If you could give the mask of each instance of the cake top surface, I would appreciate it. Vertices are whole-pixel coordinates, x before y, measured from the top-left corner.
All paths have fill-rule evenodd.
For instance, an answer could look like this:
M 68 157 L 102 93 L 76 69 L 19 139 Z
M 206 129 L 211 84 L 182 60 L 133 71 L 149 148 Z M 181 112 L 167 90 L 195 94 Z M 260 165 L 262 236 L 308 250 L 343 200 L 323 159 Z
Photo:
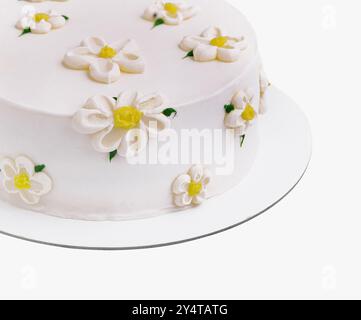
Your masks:
M 0 15 L 0 37 L 1 41 L 0 60 L 0 98 L 31 110 L 57 115 L 70 116 L 83 105 L 89 97 L 96 95 L 116 96 L 124 90 L 135 90 L 145 93 L 160 92 L 168 98 L 170 106 L 177 107 L 209 97 L 238 78 L 246 67 L 257 55 L 256 37 L 251 26 L 242 14 L 222 0 L 192 0 L 188 2 L 199 6 L 199 11 L 196 16 L 177 25 L 162 25 L 152 30 L 153 23 L 142 18 L 144 11 L 155 1 L 151 0 L 69 0 L 64 2 L 46 1 L 40 3 L 12 0 L 2 0 Z M 70 50 L 79 46 L 82 41 L 89 37 L 101 37 L 109 43 L 130 39 L 135 40 L 145 61 L 145 71 L 141 74 L 122 73 L 118 81 L 110 84 L 99 83 L 91 79 L 86 71 L 68 69 L 63 64 L 64 55 Z M 180 49 L 179 45 L 185 36 L 197 36 L 210 26 L 220 27 L 230 36 L 239 37 L 244 36 L 248 45 L 238 61 L 230 63 L 217 61 L 205 62 L 198 62 L 191 59 L 183 59 L 186 53 Z M 30 5 L 42 13 L 52 9 L 69 18 L 66 25 L 62 28 L 45 34 L 29 34 L 19 37 L 20 31 L 14 27 L 20 19 L 23 7 Z

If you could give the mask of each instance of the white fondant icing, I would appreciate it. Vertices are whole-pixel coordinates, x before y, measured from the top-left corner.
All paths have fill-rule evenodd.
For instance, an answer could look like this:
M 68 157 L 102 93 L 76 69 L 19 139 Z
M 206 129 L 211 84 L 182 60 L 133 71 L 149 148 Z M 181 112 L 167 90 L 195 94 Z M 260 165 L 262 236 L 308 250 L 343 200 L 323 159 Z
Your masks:
M 221 28 L 215 27 L 207 28 L 200 36 L 186 36 L 180 44 L 180 48 L 187 52 L 193 51 L 194 60 L 201 62 L 208 62 L 216 59 L 225 62 L 234 62 L 240 59 L 242 53 L 247 47 L 245 36 L 232 37 L 227 35 Z M 211 43 L 215 40 L 215 44 Z
M 159 94 L 153 94 L 144 96 L 136 92 L 129 91 L 125 91 L 118 96 L 117 101 L 113 98 L 102 96 L 96 96 L 88 100 L 84 107 L 79 110 L 75 115 L 73 119 L 73 126 L 76 131 L 82 134 L 90 135 L 93 147 L 97 152 L 108 153 L 117 150 L 119 155 L 123 157 L 133 157 L 137 155 L 146 147 L 149 137 L 149 133 L 156 134 L 170 127 L 170 119 L 161 113 L 166 109 L 166 101 L 165 97 Z M 117 125 L 116 112 L 123 108 L 127 108 L 127 113 L 123 118 L 118 120 L 123 122 L 123 128 Z M 134 120 L 135 116 L 129 114 L 129 110 L 139 115 L 139 119 Z M 131 128 L 124 127 L 131 122 Z M 153 126 L 153 124 L 157 128 L 156 132 Z
M 243 15 L 223 0 L 193 0 L 203 9 L 200 15 L 176 28 L 161 28 L 156 32 L 149 31 L 149 24 L 139 17 L 149 5 L 150 0 L 101 0 L 86 0 L 86 11 L 83 1 L 75 1 L 53 4 L 59 12 L 65 13 L 72 19 L 71 25 L 43 41 L 40 37 L 30 37 L 19 40 L 17 32 L 13 25 L 18 18 L 20 2 L 12 0 L 2 0 L 7 10 L 0 10 L 0 37 L 5 44 L 0 51 L 0 158 L 6 158 L 9 154 L 25 153 L 44 161 L 50 169 L 55 188 L 37 205 L 30 208 L 35 211 L 67 218 L 94 220 L 133 219 L 152 216 L 160 211 L 164 213 L 174 210 L 174 201 L 170 186 L 175 177 L 183 172 L 187 172 L 193 163 L 203 163 L 214 175 L 208 190 L 208 198 L 224 193 L 237 184 L 247 175 L 257 154 L 258 142 L 257 123 L 249 128 L 243 148 L 239 148 L 239 138 L 234 141 L 234 166 L 228 175 L 218 175 L 217 170 L 225 164 L 217 162 L 190 161 L 186 163 L 131 165 L 124 159 L 116 159 L 110 164 L 105 154 L 94 151 L 89 140 L 92 127 L 83 136 L 71 128 L 72 119 L 90 96 L 112 97 L 121 91 L 136 89 L 142 92 L 162 92 L 170 98 L 168 106 L 177 109 L 178 115 L 172 121 L 172 127 L 179 136 L 183 130 L 218 130 L 224 133 L 224 104 L 229 103 L 236 91 L 250 89 L 254 94 L 254 106 L 258 108 L 260 95 L 260 60 L 253 30 Z M 85 72 L 72 72 L 61 64 L 65 52 L 81 39 L 93 34 L 100 35 L 106 39 L 117 39 L 128 36 L 139 44 L 147 59 L 147 72 L 141 75 L 130 75 L 123 73 L 117 82 L 105 86 L 88 80 Z M 198 32 L 211 23 L 246 37 L 248 46 L 239 60 L 231 64 L 212 62 L 205 64 L 181 59 L 183 55 L 178 46 L 180 40 L 186 35 Z M 0 187 L 0 198 L 22 208 L 20 201 Z M 153 144 L 153 140 L 149 140 L 146 151 L 157 151 Z M 48 9 L 44 3 L 35 6 L 43 11 Z M 201 158 L 207 154 L 201 151 Z M 183 153 L 179 144 L 179 154 Z
M 198 6 L 193 5 L 186 1 L 176 0 L 155 0 L 144 12 L 143 18 L 149 21 L 155 21 L 158 19 L 162 19 L 166 25 L 177 25 L 181 24 L 185 20 L 187 20 L 193 17 L 197 14 L 199 10 Z M 167 6 L 171 6 L 168 10 Z
M 19 18 L 19 12 L 23 2 L 11 0 L 1 0 L 6 10 L 0 10 L 0 39 L 7 45 L 2 46 L 0 56 L 0 97 L 13 102 L 29 110 L 43 112 L 53 115 L 72 116 L 90 95 L 98 94 L 112 96 L 123 90 L 135 88 L 142 92 L 152 92 L 161 91 L 171 98 L 170 104 L 175 107 L 204 99 L 216 93 L 235 81 L 254 60 L 258 59 L 256 40 L 253 29 L 243 15 L 223 0 L 191 0 L 202 9 L 201 13 L 178 28 L 161 28 L 154 32 L 150 30 L 149 23 L 140 17 L 152 0 L 101 0 L 71 1 L 60 3 L 43 2 L 36 5 L 37 10 L 47 11 L 50 4 L 59 12 L 69 17 L 69 25 L 45 39 L 31 36 L 18 39 L 18 31 L 12 26 Z M 137 42 L 146 61 L 146 73 L 131 75 L 123 73 L 117 82 L 103 86 L 88 79 L 88 72 L 74 72 L 63 66 L 62 61 L 65 53 L 78 45 L 79 41 L 96 34 L 109 41 L 121 40 L 129 37 Z M 221 26 L 235 34 L 242 34 L 247 38 L 248 48 L 237 62 L 230 64 L 209 63 L 205 65 L 188 60 L 182 60 L 183 54 L 178 45 L 183 36 L 201 31 L 210 24 Z
M 22 11 L 22 15 L 21 19 L 17 22 L 16 27 L 20 30 L 30 29 L 31 33 L 40 34 L 44 34 L 49 33 L 53 29 L 58 29 L 64 27 L 66 24 L 66 18 L 62 15 L 53 10 L 50 10 L 45 12 L 37 10 L 31 6 L 25 6 Z M 43 17 L 38 21 L 39 14 Z
M 198 205 L 202 203 L 206 200 L 207 196 L 207 190 L 208 186 L 211 181 L 211 172 L 207 169 L 200 165 L 196 165 L 191 167 L 191 168 L 188 172 L 177 177 L 172 186 L 172 190 L 174 197 L 174 204 L 178 207 L 185 207 L 191 205 Z M 191 184 L 198 185 L 198 190 L 192 194 L 191 188 Z
M 77 70 L 88 70 L 91 77 L 95 80 L 104 83 L 110 83 L 115 82 L 121 77 L 121 72 L 130 73 L 144 73 L 145 65 L 143 60 L 139 53 L 138 46 L 134 40 L 119 41 L 108 45 L 103 39 L 95 37 L 91 37 L 84 40 L 80 46 L 67 52 L 63 60 L 65 65 L 70 68 Z M 110 51 L 109 55 L 102 55 L 102 50 L 108 50 Z
M 255 95 L 248 89 L 244 90 L 241 90 L 236 93 L 233 98 L 231 103 L 234 108 L 234 110 L 229 113 L 226 113 L 225 120 L 225 126 L 230 129 L 234 129 L 237 135 L 243 135 L 248 129 L 255 121 L 257 117 L 257 112 L 255 107 L 256 103 Z M 247 106 L 250 108 L 252 108 L 255 113 L 254 119 L 250 120 L 245 120 L 242 116 L 245 111 Z
M 0 167 L 2 178 L 2 183 L 5 191 L 10 194 L 17 194 L 23 202 L 29 205 L 35 205 L 39 203 L 41 197 L 49 193 L 52 188 L 52 181 L 46 173 L 42 172 L 35 172 L 35 165 L 28 157 L 20 156 L 14 159 L 8 158 L 2 158 L 0 161 Z M 18 182 L 20 178 L 22 181 Z

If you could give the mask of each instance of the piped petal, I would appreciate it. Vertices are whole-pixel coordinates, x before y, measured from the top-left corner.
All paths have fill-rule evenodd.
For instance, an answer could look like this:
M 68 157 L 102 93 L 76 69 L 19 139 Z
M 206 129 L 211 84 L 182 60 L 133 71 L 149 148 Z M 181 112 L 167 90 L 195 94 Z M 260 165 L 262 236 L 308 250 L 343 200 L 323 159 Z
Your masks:
M 117 56 L 113 58 L 113 60 L 119 67 L 122 72 L 134 74 L 140 74 L 144 72 L 145 68 L 145 63 L 143 59 L 137 53 L 133 53 L 122 51 L 117 54 Z
M 125 136 L 126 131 L 122 130 L 123 129 L 114 128 L 113 126 L 109 126 L 109 127 L 99 132 L 94 134 L 92 137 L 92 144 L 94 148 L 97 152 L 106 153 L 108 153 L 118 149 L 124 136 Z
M 34 6 L 28 5 L 22 7 L 21 12 L 23 16 L 34 17 L 34 16 L 37 12 L 37 11 Z M 44 0 L 29 0 L 32 2 L 37 2 L 42 1 Z
M 90 66 L 89 70 L 91 78 L 99 82 L 108 84 L 111 83 L 115 82 L 120 78 L 121 74 L 118 65 L 110 60 L 106 59 L 98 59 L 97 61 L 93 62 Z
M 182 207 L 189 206 L 192 202 L 193 199 L 187 192 L 182 194 L 176 195 L 174 197 L 174 204 L 178 207 Z
M 202 44 L 206 45 L 209 44 L 209 40 L 203 37 L 197 36 L 188 36 L 187 38 L 186 36 L 180 44 L 180 48 L 185 51 L 190 51 L 195 49 L 198 45 Z
M 164 96 L 158 93 L 151 93 L 153 94 L 146 95 L 139 98 L 136 103 L 136 106 L 145 114 L 159 113 L 163 111 L 167 102 L 167 98 Z
M 109 46 L 114 49 L 117 53 L 124 49 L 128 43 L 132 41 L 130 40 L 120 40 L 122 41 L 117 41 L 110 44 Z M 134 42 L 133 40 L 132 42 Z
M 93 134 L 98 132 L 112 125 L 112 120 L 109 116 L 105 116 L 100 110 L 82 108 L 74 115 L 73 120 L 73 128 L 78 132 L 82 134 Z
M 116 109 L 121 107 L 128 106 L 136 106 L 136 102 L 138 95 L 139 94 L 135 91 L 123 91 L 118 97 L 117 103 L 116 105 Z
M 200 165 L 193 165 L 189 171 L 189 174 L 192 180 L 193 181 L 197 183 L 202 181 L 203 176 L 204 172 L 204 168 Z
M 162 13 L 164 9 L 164 5 L 166 1 L 162 0 L 155 0 L 145 11 L 143 15 L 143 18 L 150 21 L 153 21 L 158 18 L 162 18 L 163 17 Z
M 184 19 L 184 17 L 181 11 L 180 11 L 174 16 L 169 14 L 165 12 L 163 16 L 163 18 L 166 24 L 171 25 L 178 25 L 182 23 Z
M 266 94 L 268 89 L 271 85 L 265 72 L 262 67 L 260 74 L 260 101 L 259 110 L 260 114 L 265 114 L 267 111 L 267 98 Z
M 246 125 L 241 117 L 242 111 L 237 109 L 226 115 L 225 120 L 225 125 L 227 128 L 234 129 L 238 128 L 243 127 Z
M 212 179 L 212 174 L 210 170 L 206 169 L 204 169 L 204 171 L 203 176 L 201 181 L 203 186 L 204 191 L 206 188 L 210 183 Z
M 16 26 L 19 30 L 23 30 L 28 28 L 33 29 L 35 26 L 36 25 L 35 22 L 32 17 L 26 16 L 22 18 L 17 22 Z
M 96 62 L 97 58 L 93 55 L 87 47 L 78 47 L 76 48 L 71 50 L 67 52 L 63 60 L 64 64 L 68 67 L 72 69 L 79 70 L 87 70 L 92 63 Z
M 6 179 L 13 179 L 17 173 L 18 172 L 16 166 L 15 162 L 11 159 L 7 158 L 5 158 L 0 161 L 0 169 L 2 174 L 5 178 Z
M 246 105 L 249 100 L 245 91 L 241 90 L 234 95 L 232 102 L 233 106 L 237 109 L 242 110 L 244 109 Z
M 31 188 L 28 193 L 30 193 L 37 196 L 42 196 L 50 192 L 52 188 L 52 181 L 48 175 L 42 172 L 38 173 L 36 173 L 31 179 Z
M 102 38 L 94 37 L 90 37 L 83 40 L 82 45 L 83 46 L 87 47 L 92 54 L 97 55 L 98 55 L 103 47 L 107 45 L 107 44 Z
M 35 205 L 39 203 L 40 201 L 40 197 L 36 195 L 31 193 L 27 190 L 22 190 L 18 192 L 21 198 L 26 204 L 31 205 Z
M 99 110 L 105 117 L 111 117 L 113 114 L 113 110 L 115 107 L 116 103 L 114 99 L 106 96 L 101 95 L 97 95 L 87 100 L 84 108 L 89 109 Z
M 148 143 L 148 136 L 144 130 L 138 129 L 133 129 L 128 131 L 127 131 L 122 140 L 119 148 L 118 149 L 118 154 L 122 157 L 128 158 L 132 158 L 138 156 L 146 147 Z
M 227 43 L 230 48 L 239 49 L 237 50 L 243 51 L 247 49 L 248 45 L 248 44 L 245 37 L 244 36 L 237 38 L 229 37 L 228 43 Z
M 127 39 L 129 40 L 124 41 L 122 46 L 121 46 L 119 51 L 121 50 L 126 53 L 139 55 L 139 47 L 135 40 Z M 119 45 L 120 47 L 120 42 Z M 116 44 L 115 45 L 116 47 Z
M 218 37 L 223 36 L 223 33 L 221 29 L 217 27 L 211 27 L 207 29 L 202 33 L 202 37 L 206 38 L 210 40 Z
M 48 22 L 44 20 L 43 20 L 38 23 L 37 23 L 31 28 L 31 32 L 37 34 L 46 34 L 50 32 L 52 28 L 52 25 Z
M 35 166 L 33 162 L 28 158 L 24 156 L 20 156 L 15 159 L 15 163 L 19 173 L 25 170 L 25 171 L 31 178 L 34 174 L 34 170 Z
M 186 174 L 187 175 L 180 175 L 174 182 L 172 186 L 172 190 L 174 194 L 179 195 L 188 192 L 190 181 L 191 183 L 191 178 L 190 176 Z
M 204 191 L 202 192 L 198 195 L 194 197 L 193 196 L 192 203 L 194 205 L 199 205 L 203 203 L 206 199 L 206 194 Z
M 218 48 L 217 57 L 218 60 L 225 62 L 233 62 L 238 61 L 241 55 L 241 50 L 237 49 Z
M 198 45 L 194 50 L 194 59 L 197 61 L 202 62 L 206 62 L 214 60 L 217 58 L 217 47 L 209 45 L 205 45 L 201 44 L 202 45 Z
M 66 20 L 63 16 L 59 15 L 54 15 L 53 17 L 52 15 L 48 21 L 52 26 L 53 29 L 57 29 L 61 28 L 66 25 Z
M 182 4 L 181 6 L 180 4 L 181 11 L 183 15 L 183 19 L 186 20 L 191 18 L 197 14 L 199 12 L 200 8 L 198 6 L 194 6 L 186 5 Z
M 171 122 L 169 118 L 162 114 L 150 114 L 148 115 L 143 117 L 142 121 L 143 123 L 150 135 L 156 135 L 162 132 L 166 129 L 170 128 L 171 124 Z
M 16 188 L 14 183 L 14 179 L 10 179 L 12 180 L 5 180 L 4 179 L 3 184 L 5 191 L 11 194 L 16 194 L 20 191 L 17 189 Z

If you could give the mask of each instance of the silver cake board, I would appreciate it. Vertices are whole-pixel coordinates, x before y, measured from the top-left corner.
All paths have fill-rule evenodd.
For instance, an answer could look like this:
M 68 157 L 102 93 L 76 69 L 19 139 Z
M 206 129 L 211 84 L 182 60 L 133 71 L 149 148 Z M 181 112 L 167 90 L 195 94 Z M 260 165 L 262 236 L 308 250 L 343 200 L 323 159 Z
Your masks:
M 198 239 L 219 233 L 241 225 L 265 212 L 278 203 L 293 190 L 305 173 L 311 157 L 312 142 L 309 124 L 304 114 L 294 102 L 275 87 L 271 87 L 267 93 L 268 112 L 260 120 L 260 143 L 259 152 L 255 163 L 249 175 L 236 187 L 221 196 L 208 200 L 201 206 L 184 211 L 176 212 L 148 219 L 128 221 L 99 222 L 70 220 L 62 219 L 16 208 L 6 203 L 0 202 L 0 233 L 20 239 L 48 245 L 70 248 L 100 250 L 124 250 L 150 248 L 177 244 Z

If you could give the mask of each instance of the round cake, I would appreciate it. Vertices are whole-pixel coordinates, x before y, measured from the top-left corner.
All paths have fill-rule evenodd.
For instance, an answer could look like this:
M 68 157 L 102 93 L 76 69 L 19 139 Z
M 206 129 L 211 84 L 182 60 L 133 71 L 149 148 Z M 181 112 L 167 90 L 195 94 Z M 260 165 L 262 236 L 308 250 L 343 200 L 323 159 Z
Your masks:
M 241 182 L 250 170 L 257 155 L 258 141 L 258 123 L 266 109 L 264 98 L 269 83 L 263 71 L 254 31 L 244 16 L 223 0 L 191 0 L 187 1 L 149 0 L 25 1 L 3 0 L 0 16 L 0 37 L 3 43 L 0 53 L 0 177 L 1 181 L 0 198 L 20 208 L 65 218 L 88 220 L 115 220 L 144 218 L 190 208 L 226 191 Z

